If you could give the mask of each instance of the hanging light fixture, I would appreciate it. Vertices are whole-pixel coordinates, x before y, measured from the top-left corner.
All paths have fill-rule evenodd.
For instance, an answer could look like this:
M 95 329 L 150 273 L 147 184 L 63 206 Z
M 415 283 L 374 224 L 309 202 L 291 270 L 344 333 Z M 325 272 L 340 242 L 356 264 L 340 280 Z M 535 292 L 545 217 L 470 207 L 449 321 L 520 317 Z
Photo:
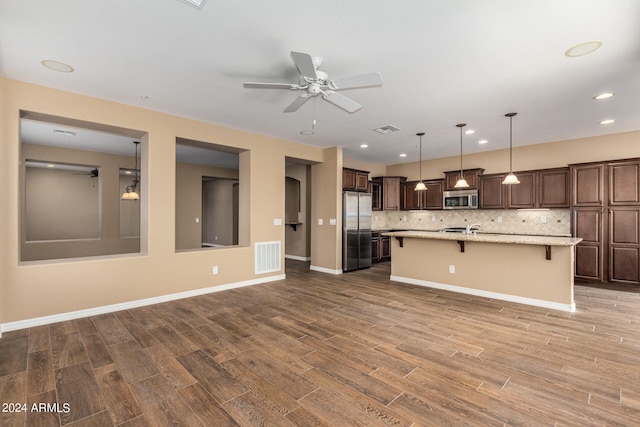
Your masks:
M 132 141 L 135 145 L 135 177 L 130 186 L 127 186 L 125 192 L 122 194 L 121 199 L 126 200 L 139 200 L 140 197 L 137 191 L 137 187 L 139 183 L 138 176 L 138 149 L 139 141 Z
M 509 117 L 510 125 L 510 133 L 509 137 L 510 143 L 509 151 L 510 163 L 510 171 L 501 184 L 511 185 L 512 184 L 519 184 L 520 182 L 516 176 L 513 172 L 512 163 L 512 118 L 518 114 L 514 112 L 505 114 L 505 117 Z
M 462 146 L 463 132 L 463 128 L 467 125 L 463 123 L 455 125 L 460 128 L 460 173 L 459 178 L 454 187 L 455 188 L 467 188 L 470 186 L 469 185 L 465 179 L 464 176 L 462 165 Z
M 421 156 L 422 150 L 422 136 L 426 134 L 424 132 L 420 132 L 415 135 L 419 136 L 420 141 L 419 146 L 419 154 L 419 171 L 420 180 L 417 184 L 414 189 L 416 191 L 423 191 L 428 189 L 422 180 L 422 160 Z

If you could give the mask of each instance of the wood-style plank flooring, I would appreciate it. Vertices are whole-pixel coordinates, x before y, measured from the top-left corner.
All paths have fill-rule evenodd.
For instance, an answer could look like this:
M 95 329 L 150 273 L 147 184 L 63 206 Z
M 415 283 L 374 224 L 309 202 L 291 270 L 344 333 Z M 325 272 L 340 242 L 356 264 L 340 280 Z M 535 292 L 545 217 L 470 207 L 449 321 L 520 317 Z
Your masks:
M 0 425 L 7 426 L 372 426 L 519 425 L 548 426 L 640 426 L 640 293 L 633 290 L 576 286 L 577 312 L 572 314 L 390 282 L 388 262 L 367 270 L 336 276 L 309 271 L 307 263 L 287 260 L 287 280 L 7 333 L 0 340 Z M 16 412 L 16 404 L 27 411 Z

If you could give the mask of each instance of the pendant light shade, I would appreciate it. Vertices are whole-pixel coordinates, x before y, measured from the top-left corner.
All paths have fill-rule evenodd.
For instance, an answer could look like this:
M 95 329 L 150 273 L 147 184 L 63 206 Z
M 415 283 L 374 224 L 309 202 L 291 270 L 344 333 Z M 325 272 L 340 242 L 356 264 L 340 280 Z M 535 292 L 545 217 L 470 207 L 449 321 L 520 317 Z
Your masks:
M 135 176 L 133 181 L 131 185 L 127 186 L 125 191 L 120 198 L 123 200 L 139 200 L 140 196 L 137 190 L 137 185 L 139 184 L 138 173 L 138 149 L 139 141 L 134 141 L 135 147 Z
M 509 149 L 510 167 L 510 171 L 503 181 L 502 184 L 508 185 L 519 184 L 520 182 L 516 176 L 513 172 L 512 163 L 512 119 L 518 113 L 509 113 L 505 114 L 505 117 L 509 117 L 510 125 L 510 133 L 509 137 L 510 145 Z
M 456 126 L 460 128 L 460 173 L 459 178 L 455 185 L 454 184 L 454 188 L 467 188 L 470 186 L 469 185 L 465 179 L 464 176 L 462 164 L 462 149 L 463 131 L 463 127 L 467 125 L 463 123 L 461 124 L 457 124 Z
M 420 132 L 415 135 L 419 136 L 420 141 L 419 146 L 419 172 L 420 180 L 417 184 L 414 189 L 416 191 L 422 191 L 427 190 L 426 186 L 422 180 L 422 160 L 421 156 L 422 150 L 422 137 L 425 133 L 424 132 Z

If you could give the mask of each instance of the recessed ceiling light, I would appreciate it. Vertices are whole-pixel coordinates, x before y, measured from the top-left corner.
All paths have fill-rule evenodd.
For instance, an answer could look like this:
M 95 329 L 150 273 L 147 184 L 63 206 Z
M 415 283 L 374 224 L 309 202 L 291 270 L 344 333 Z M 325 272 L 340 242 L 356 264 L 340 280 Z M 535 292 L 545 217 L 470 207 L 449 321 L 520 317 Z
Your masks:
M 45 67 L 54 71 L 69 73 L 73 72 L 74 68 L 70 66 L 69 65 L 58 61 L 50 60 L 42 60 L 41 63 Z
M 149 96 L 143 95 L 142 95 L 139 97 L 143 100 L 148 100 L 149 98 Z
M 614 96 L 616 94 L 612 92 L 607 92 L 596 95 L 592 98 L 596 100 L 601 100 L 610 98 Z
M 576 45 L 570 48 L 565 52 L 565 56 L 570 57 L 577 57 L 589 54 L 597 50 L 602 46 L 602 41 L 594 40 Z
M 314 135 L 315 132 L 313 131 L 308 130 L 304 130 L 299 133 L 302 135 Z
M 463 133 L 468 134 L 474 134 L 475 132 L 475 130 L 470 129 L 468 130 L 467 130 Z
M 488 140 L 482 139 L 484 140 L 480 140 L 479 139 L 478 144 L 487 144 L 488 142 Z
M 53 168 L 56 166 L 53 164 L 47 164 L 46 166 L 49 168 Z
M 407 157 L 407 154 L 406 153 L 403 153 L 399 154 L 399 157 Z
M 367 148 L 368 146 L 368 144 L 364 143 L 360 145 L 360 148 Z
M 616 121 L 613 119 L 607 119 L 603 120 L 599 122 L 601 125 L 605 125 L 614 123 Z

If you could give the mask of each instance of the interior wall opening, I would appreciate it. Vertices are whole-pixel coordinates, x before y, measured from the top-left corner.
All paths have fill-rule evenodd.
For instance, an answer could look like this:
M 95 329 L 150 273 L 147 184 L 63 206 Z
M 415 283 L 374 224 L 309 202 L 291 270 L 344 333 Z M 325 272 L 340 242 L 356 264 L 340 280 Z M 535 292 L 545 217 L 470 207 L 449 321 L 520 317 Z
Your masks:
M 136 169 L 139 179 L 147 172 L 141 163 L 142 149 L 138 151 L 138 158 L 134 153 L 134 141 L 145 141 L 141 146 L 146 146 L 146 133 L 139 131 L 32 112 L 22 111 L 20 121 L 20 172 L 19 183 L 20 205 L 20 262 L 38 261 L 137 253 L 142 253 L 141 234 L 147 219 L 142 220 L 142 205 L 146 206 L 144 200 L 122 200 L 123 185 L 127 180 L 122 176 L 133 169 L 135 164 L 141 165 Z
M 302 159 L 286 158 L 285 165 L 285 258 L 293 260 L 309 262 L 311 258 L 311 163 Z

